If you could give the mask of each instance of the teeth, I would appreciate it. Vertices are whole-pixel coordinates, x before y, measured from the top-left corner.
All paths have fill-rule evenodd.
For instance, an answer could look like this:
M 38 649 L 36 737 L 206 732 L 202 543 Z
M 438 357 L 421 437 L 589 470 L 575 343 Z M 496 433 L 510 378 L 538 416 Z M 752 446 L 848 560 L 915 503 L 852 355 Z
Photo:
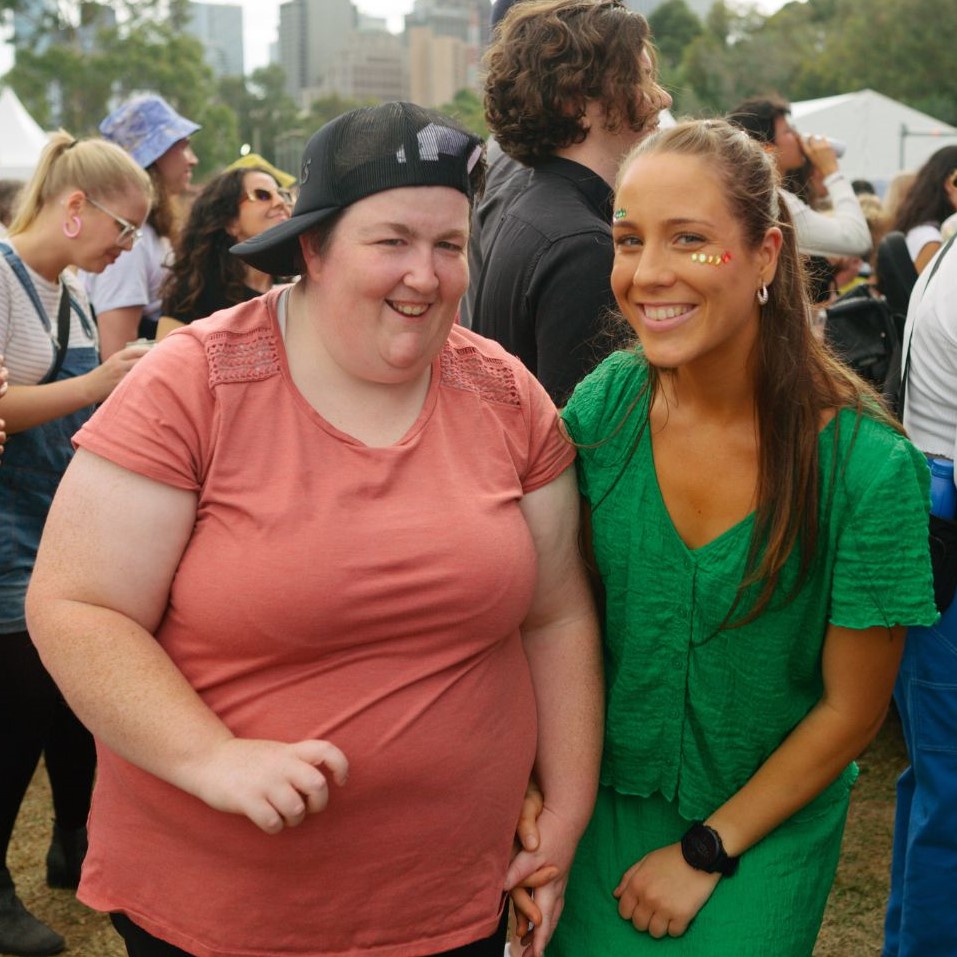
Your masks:
M 428 310 L 428 304 L 419 304 L 415 305 L 392 302 L 392 307 L 402 314 L 411 317 L 417 317 L 422 315 Z
M 648 319 L 655 320 L 662 320 L 674 318 L 687 312 L 687 306 L 674 306 L 656 307 L 646 306 L 644 311 Z

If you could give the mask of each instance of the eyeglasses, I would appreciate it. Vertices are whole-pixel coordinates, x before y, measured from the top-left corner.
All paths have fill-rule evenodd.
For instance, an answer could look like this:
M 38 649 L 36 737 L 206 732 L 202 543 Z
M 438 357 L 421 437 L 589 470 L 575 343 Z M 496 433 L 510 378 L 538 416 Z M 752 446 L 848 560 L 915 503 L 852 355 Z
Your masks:
M 87 195 L 86 199 L 90 204 L 110 217 L 121 227 L 115 241 L 115 245 L 122 247 L 129 243 L 131 249 L 142 236 L 142 228 L 117 215 Z
M 246 191 L 243 199 L 252 202 L 273 202 L 277 196 L 282 203 L 288 205 L 293 205 L 293 196 L 289 191 L 284 189 L 272 190 L 260 187 Z

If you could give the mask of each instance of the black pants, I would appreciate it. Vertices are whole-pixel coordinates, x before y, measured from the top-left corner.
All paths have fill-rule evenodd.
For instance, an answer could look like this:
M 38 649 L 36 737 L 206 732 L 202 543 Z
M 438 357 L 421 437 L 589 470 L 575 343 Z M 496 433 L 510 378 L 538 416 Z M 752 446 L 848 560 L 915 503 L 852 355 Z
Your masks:
M 44 754 L 53 797 L 55 819 L 60 826 L 71 830 L 85 825 L 89 810 L 95 767 L 95 749 L 92 737 L 67 706 L 52 679 L 45 669 L 27 631 L 0 635 L 0 867 L 5 865 L 7 849 L 20 807 L 40 758 Z
M 116 929 L 124 939 L 129 957 L 193 957 L 189 953 L 151 935 L 130 920 L 124 913 L 112 913 L 111 919 Z M 508 908 L 506 906 L 499 928 L 488 938 L 433 956 L 436 957 L 502 957 L 506 937 Z

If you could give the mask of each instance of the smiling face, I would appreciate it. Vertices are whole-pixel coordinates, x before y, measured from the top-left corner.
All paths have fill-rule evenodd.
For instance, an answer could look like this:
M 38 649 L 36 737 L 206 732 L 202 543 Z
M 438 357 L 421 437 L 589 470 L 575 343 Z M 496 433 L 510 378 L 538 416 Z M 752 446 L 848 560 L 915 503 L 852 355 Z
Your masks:
M 406 383 L 424 374 L 446 341 L 468 281 L 466 250 L 469 226 L 469 204 L 463 193 L 448 187 L 408 187 L 383 191 L 363 199 L 346 208 L 327 243 L 320 249 L 315 236 L 302 237 L 301 246 L 314 304 L 314 319 L 324 351 L 346 373 L 362 380 L 380 383 Z
M 611 284 L 621 311 L 638 336 L 649 362 L 660 368 L 679 369 L 716 361 L 726 368 L 744 368 L 756 339 L 761 312 L 755 295 L 762 284 L 772 282 L 782 235 L 778 229 L 770 229 L 756 249 L 747 248 L 741 224 L 734 218 L 723 194 L 721 182 L 700 157 L 673 153 L 651 153 L 637 157 L 624 173 L 616 199 L 613 232 L 615 253 Z
M 227 225 L 227 231 L 238 243 L 256 236 L 271 227 L 289 218 L 290 207 L 278 191 L 278 185 L 272 175 L 259 171 L 250 171 L 243 176 L 242 192 L 237 217 Z
M 192 170 L 198 164 L 198 159 L 191 146 L 188 137 L 178 141 L 157 159 L 154 164 L 169 192 L 175 195 L 184 192 L 190 184 L 192 176 Z

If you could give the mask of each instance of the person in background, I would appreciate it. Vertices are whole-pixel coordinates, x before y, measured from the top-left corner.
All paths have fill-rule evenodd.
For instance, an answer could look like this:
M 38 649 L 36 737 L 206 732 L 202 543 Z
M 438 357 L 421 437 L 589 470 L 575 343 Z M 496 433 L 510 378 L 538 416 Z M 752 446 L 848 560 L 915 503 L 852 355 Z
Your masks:
M 24 601 L 42 530 L 53 495 L 73 453 L 71 437 L 146 351 L 142 346 L 123 349 L 100 365 L 96 334 L 86 295 L 71 266 L 98 273 L 137 243 L 153 194 L 148 176 L 121 148 L 102 140 L 77 140 L 63 131 L 51 135 L 30 182 L 24 187 L 16 216 L 0 249 L 0 344 L 9 373 L 9 386 L 0 399 L 0 413 L 8 434 L 0 472 L 0 514 L 5 532 L 0 538 L 0 953 L 27 955 L 54 954 L 65 947 L 62 937 L 27 911 L 17 895 L 6 857 L 18 810 L 43 753 L 54 803 L 54 830 L 47 858 L 47 883 L 53 887 L 76 887 L 86 844 L 86 822 L 95 767 L 93 740 L 63 701 L 32 644 L 25 619 Z
M 602 700 L 597 621 L 577 543 L 579 507 L 571 446 L 561 438 L 554 403 L 519 360 L 454 321 L 466 283 L 470 206 L 483 180 L 482 141 L 440 113 L 404 102 L 346 112 L 317 131 L 305 148 L 301 192 L 292 218 L 234 247 L 234 254 L 263 273 L 302 278 L 167 336 L 76 438 L 79 449 L 51 510 L 28 602 L 32 635 L 66 696 L 97 737 L 100 762 L 80 899 L 112 915 L 132 957 L 143 955 L 501 957 L 504 932 L 503 888 L 520 805 L 533 766 L 548 795 L 542 833 L 559 849 L 552 879 L 536 890 L 538 957 L 558 914 L 570 859 L 593 804 L 600 748 Z
M 497 225 L 513 199 L 525 189 L 532 172 L 531 168 L 504 153 L 493 136 L 487 142 L 487 157 L 488 169 L 483 196 L 473 211 L 469 243 L 469 262 L 470 278 L 480 274 L 487 244 L 491 242 Z M 524 0 L 497 0 L 492 6 L 490 19 L 491 33 L 493 38 L 500 23 L 512 7 Z M 477 283 L 471 282 L 462 301 L 460 319 L 463 325 L 470 328 Z
M 903 233 L 916 269 L 919 275 L 942 244 L 941 224 L 957 210 L 957 145 L 943 147 L 930 156 L 919 170 L 896 211 L 892 228 Z
M 225 171 L 236 169 L 247 169 L 251 168 L 265 171 L 271 175 L 280 188 L 291 191 L 297 184 L 297 180 L 295 176 L 275 166 L 258 153 L 247 153 L 225 167 Z
M 22 180 L 8 179 L 1 179 L 0 184 L 0 239 L 4 236 L 15 214 L 17 201 L 24 184 Z
M 138 338 L 154 339 L 161 306 L 161 288 L 166 276 L 178 224 L 177 200 L 189 187 L 197 159 L 189 138 L 200 128 L 198 124 L 181 116 L 159 95 L 147 94 L 129 99 L 112 112 L 100 123 L 100 131 L 105 138 L 122 146 L 149 175 L 153 183 L 155 200 L 141 241 L 101 274 L 81 273 L 96 316 L 102 357 L 107 358 L 126 344 Z
M 840 170 L 837 156 L 826 137 L 815 135 L 804 137 L 791 125 L 790 104 L 777 96 L 765 96 L 744 100 L 726 115 L 726 119 L 743 130 L 769 150 L 782 177 L 809 165 L 811 179 L 818 179 L 830 202 L 832 208 L 826 213 L 816 211 L 808 201 L 787 189 L 783 194 L 796 234 L 799 253 L 809 257 L 866 256 L 871 248 L 871 237 L 868 225 L 854 190 Z
M 908 624 L 930 624 L 936 617 L 927 544 L 928 468 L 869 387 L 830 356 L 812 336 L 807 297 L 790 217 L 770 155 L 745 134 L 720 119 L 679 124 L 644 141 L 623 164 L 614 201 L 615 261 L 611 280 L 618 306 L 637 337 L 634 348 L 615 353 L 579 385 L 562 414 L 575 447 L 595 571 L 603 587 L 607 709 L 601 785 L 593 818 L 579 846 L 549 957 L 670 954 L 676 957 L 806 957 L 812 952 L 839 856 L 856 758 L 880 727 L 887 710 Z M 549 860 L 544 836 L 539 851 L 518 856 L 510 876 L 517 877 Z
M 957 720 L 954 690 L 957 686 L 957 604 L 953 602 L 932 626 L 909 629 L 895 695 L 910 763 L 898 780 L 891 879 L 882 957 L 925 957 L 957 953 L 957 917 L 953 904 L 953 890 L 957 883 Z M 931 458 L 957 458 L 957 252 L 952 239 L 932 258 L 918 278 L 910 300 L 904 332 L 904 361 L 907 372 L 902 418 L 909 437 Z
M 267 292 L 273 286 L 273 277 L 260 271 L 229 254 L 230 247 L 253 237 L 290 217 L 291 195 L 279 186 L 272 175 L 264 170 L 251 167 L 226 171 L 210 180 L 195 199 L 177 244 L 177 251 L 163 289 L 163 314 L 158 324 L 157 339 L 161 339 L 173 329 Z
M 479 272 L 470 277 L 474 290 L 471 328 L 501 344 L 525 363 L 559 405 L 611 346 L 605 321 L 613 303 L 607 281 L 611 270 L 610 199 L 617 166 L 630 147 L 657 127 L 659 110 L 671 106 L 671 97 L 659 86 L 647 20 L 620 2 L 582 2 L 578 0 L 528 0 L 514 5 L 498 26 L 486 55 L 485 110 L 488 125 L 505 154 L 533 169 L 524 187 L 513 197 L 486 243 Z

